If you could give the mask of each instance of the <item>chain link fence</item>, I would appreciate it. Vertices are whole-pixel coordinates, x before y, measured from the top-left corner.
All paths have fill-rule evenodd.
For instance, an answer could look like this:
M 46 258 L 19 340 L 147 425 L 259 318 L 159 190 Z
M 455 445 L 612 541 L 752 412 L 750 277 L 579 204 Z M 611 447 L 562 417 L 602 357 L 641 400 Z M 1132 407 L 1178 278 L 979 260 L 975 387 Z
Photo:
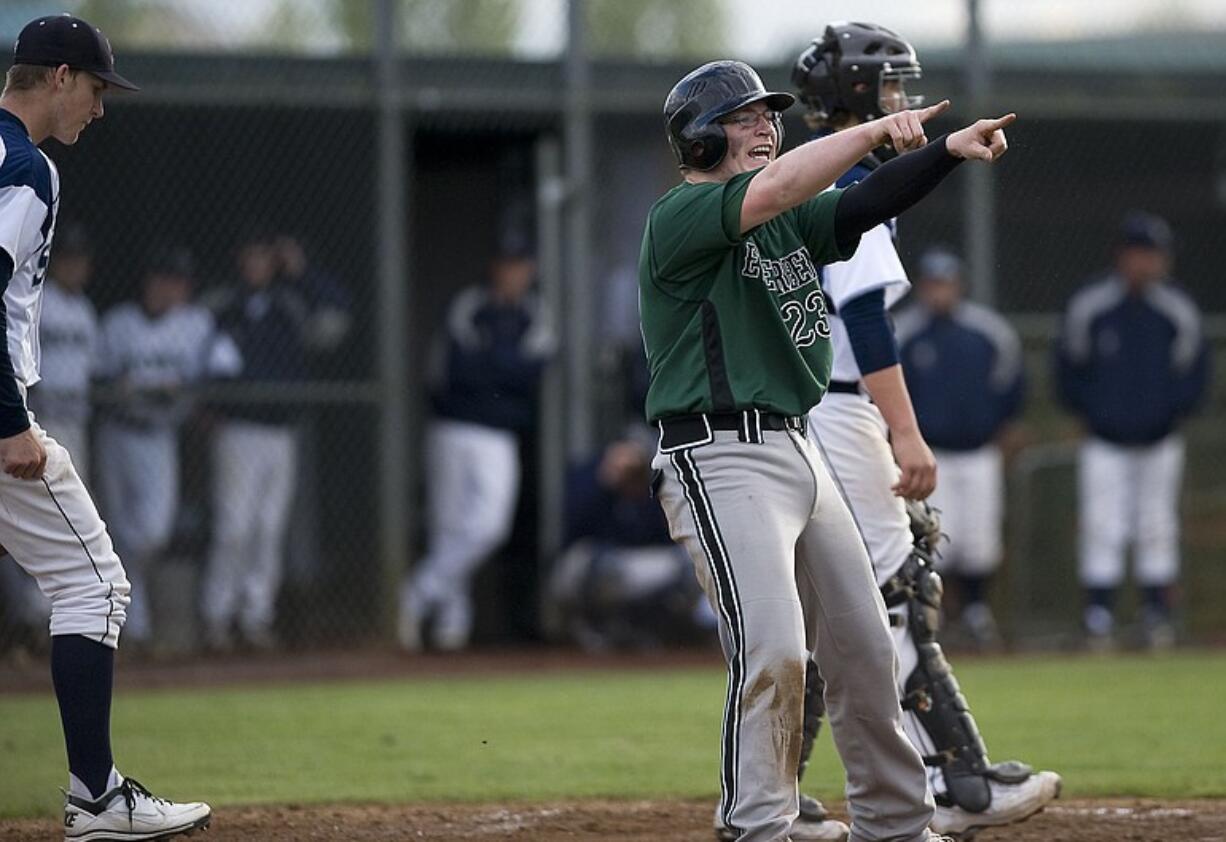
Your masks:
M 125 561 L 149 594 L 145 616 L 126 630 L 127 639 L 175 651 L 204 647 L 210 629 L 246 632 L 249 642 L 301 647 L 390 639 L 399 576 L 425 548 L 420 526 L 434 480 L 423 468 L 427 351 L 457 291 L 481 281 L 510 218 L 537 238 L 542 272 L 556 271 L 555 315 L 591 340 L 590 353 L 573 354 L 565 341 L 546 380 L 542 425 L 523 440 L 524 484 L 510 539 L 477 578 L 477 641 L 539 638 L 542 589 L 554 559 L 559 467 L 633 427 L 642 390 L 634 289 L 639 240 L 646 209 L 675 178 L 657 113 L 666 89 L 710 46 L 736 43 L 733 4 L 590 1 L 588 24 L 589 79 L 579 90 L 564 60 L 568 6 L 534 0 L 405 0 L 391 5 L 398 31 L 391 84 L 379 73 L 379 2 L 100 0 L 66 5 L 109 33 L 122 71 L 146 90 L 107 98 L 105 118 L 72 147 L 47 144 L 63 180 L 54 276 L 77 276 L 99 320 L 87 414 L 56 419 L 55 386 L 45 382 L 32 398 L 46 429 L 69 440 L 84 421 L 78 454 Z M 1016 631 L 1075 628 L 1071 479 L 1066 453 L 1076 429 L 1055 407 L 1045 380 L 1054 318 L 1077 285 L 1106 266 L 1118 218 L 1132 207 L 1163 214 L 1177 231 L 1176 272 L 1208 314 L 1220 358 L 1226 349 L 1226 294 L 1218 280 L 1226 254 L 1226 103 L 1214 95 L 1226 78 L 1226 35 L 1201 32 L 1177 61 L 1164 46 L 1179 36 L 1094 38 L 1077 50 L 1000 45 L 985 110 L 1019 110 L 1009 159 L 994 170 L 995 304 L 1026 326 L 1032 384 L 1026 415 L 1032 447 L 1053 460 L 1015 463 L 1008 575 L 996 597 L 1012 597 L 1007 620 Z M 1189 628 L 1202 636 L 1226 631 L 1215 608 L 1226 595 L 1220 564 L 1226 488 L 1207 464 L 1220 449 L 1221 385 L 1191 432 L 1187 496 Z M 961 173 L 900 222 L 901 250 L 908 269 L 926 247 L 941 242 L 965 253 L 965 188 Z M 7 563 L 0 650 L 42 639 L 41 608 Z M 923 50 L 929 99 L 953 96 L 959 120 L 969 118 L 957 49 Z M 0 41 L 8 43 L 28 18 L 60 8 L 20 1 L 0 9 Z M 578 195 L 587 203 L 590 247 L 577 259 L 566 251 Z M 44 327 L 45 355 L 82 340 L 73 328 L 56 332 L 50 311 Z M 785 51 L 775 49 L 761 68 L 769 86 L 788 86 Z M 680 37 L 685 14 L 701 17 L 707 42 Z M 585 181 L 560 153 L 578 150 L 590 169 Z M 788 117 L 789 143 L 806 136 L 799 117 Z M 572 129 L 575 112 L 590 120 L 588 140 Z M 164 309 L 194 318 L 167 330 Z M 407 401 L 406 416 L 388 412 L 395 395 Z M 396 285 L 405 311 L 387 311 Z M 816 30 L 792 33 L 797 51 Z M 572 437 L 586 415 L 591 435 Z

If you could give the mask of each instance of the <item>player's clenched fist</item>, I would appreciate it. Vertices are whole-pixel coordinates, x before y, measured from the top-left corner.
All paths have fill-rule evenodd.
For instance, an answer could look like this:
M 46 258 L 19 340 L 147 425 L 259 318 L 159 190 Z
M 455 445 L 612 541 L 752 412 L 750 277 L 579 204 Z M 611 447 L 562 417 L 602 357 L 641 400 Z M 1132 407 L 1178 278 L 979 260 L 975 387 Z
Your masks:
M 1007 142 L 1003 129 L 1015 121 L 1016 114 L 1010 113 L 998 118 L 979 120 L 973 124 L 947 136 L 946 147 L 950 154 L 965 159 L 976 159 L 991 162 L 1003 155 L 1007 149 Z
M 22 433 L 0 440 L 0 467 L 7 473 L 19 479 L 37 479 L 43 476 L 46 466 L 47 452 L 32 430 L 28 429 Z

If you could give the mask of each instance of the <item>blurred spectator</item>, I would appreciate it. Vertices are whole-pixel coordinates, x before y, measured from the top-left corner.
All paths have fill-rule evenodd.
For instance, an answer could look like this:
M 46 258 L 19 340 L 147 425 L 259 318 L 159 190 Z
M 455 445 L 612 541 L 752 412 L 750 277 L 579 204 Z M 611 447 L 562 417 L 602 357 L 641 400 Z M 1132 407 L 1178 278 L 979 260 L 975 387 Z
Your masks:
M 1205 395 L 1209 360 L 1198 308 L 1170 279 L 1172 236 L 1168 223 L 1155 216 L 1134 211 L 1124 219 L 1116 245 L 1113 271 L 1074 294 L 1066 310 L 1057 356 L 1059 398 L 1088 428 L 1079 457 L 1079 578 L 1085 593 L 1084 627 L 1092 648 L 1107 648 L 1113 644 L 1115 595 L 1124 578 L 1124 556 L 1130 543 L 1134 552 L 1134 578 L 1142 597 L 1142 628 L 1147 645 L 1161 649 L 1174 643 L 1171 594 L 1180 570 L 1178 501 L 1184 461 L 1184 442 L 1177 428 Z
M 104 404 L 98 435 L 97 465 L 104 510 L 119 552 L 124 558 L 133 589 L 124 636 L 137 643 L 151 643 L 152 624 L 147 593 L 147 576 L 171 542 L 180 500 L 180 427 L 192 410 L 192 388 L 209 376 L 231 376 L 239 367 L 238 349 L 218 330 L 209 310 L 191 301 L 195 268 L 191 252 L 179 246 L 156 251 L 146 265 L 139 301 L 120 304 L 108 311 L 102 319 L 98 363 L 98 378 L 111 388 L 111 400 Z
M 956 582 L 963 626 L 975 643 L 988 648 L 999 643 L 998 629 L 988 601 L 989 582 L 1001 563 L 1004 483 L 1000 438 L 1021 409 L 1024 387 L 1022 348 L 1016 332 L 1001 316 L 986 307 L 964 300 L 961 260 L 948 250 L 932 249 L 921 258 L 915 292 L 915 303 L 896 319 L 901 361 L 923 437 L 931 447 L 938 466 L 938 484 L 928 502 L 940 512 L 942 527 L 949 539 L 936 560 L 937 568 Z
M 97 362 L 98 340 L 98 321 L 95 309 L 85 292 L 94 272 L 92 245 L 82 225 L 62 224 L 56 238 L 44 291 L 40 326 L 41 380 L 30 392 L 29 403 L 45 430 L 69 451 L 77 471 L 85 478 L 89 475 L 90 454 L 88 428 L 91 413 L 90 382 Z
M 218 408 L 222 417 L 213 442 L 213 534 L 202 599 L 207 644 L 216 651 L 232 648 L 236 623 L 244 642 L 260 650 L 275 647 L 275 603 L 282 579 L 286 536 L 298 473 L 298 406 L 256 394 L 253 399 L 228 401 Z M 237 283 L 220 291 L 213 301 L 219 325 L 237 344 L 243 364 L 237 380 L 245 384 L 271 386 L 308 380 L 310 352 L 332 350 L 342 342 L 350 324 L 344 295 L 331 279 L 308 263 L 303 247 L 295 238 L 256 233 L 243 240 L 236 253 Z
M 93 274 L 92 246 L 85 228 L 78 224 L 63 221 L 58 227 L 44 291 L 39 334 L 41 354 L 41 379 L 29 392 L 28 405 L 48 434 L 69 451 L 75 468 L 84 478 L 89 476 L 88 426 L 90 414 L 89 386 L 97 351 L 97 316 L 93 305 L 83 292 Z M 26 575 L 6 558 L 0 565 L 0 604 L 21 630 L 14 633 L 40 646 L 45 645 L 51 605 L 33 578 Z
M 589 651 L 615 647 L 645 647 L 710 638 L 715 630 L 716 620 L 692 572 L 692 563 L 682 548 L 672 542 L 664 512 L 650 494 L 650 465 L 652 450 L 642 441 L 627 437 L 610 443 L 600 455 L 572 469 L 567 480 L 565 549 L 551 576 L 548 601 L 554 634 L 572 638 Z
M 425 624 L 432 621 L 431 643 L 439 649 L 454 650 L 467 646 L 474 620 L 470 592 L 474 572 L 508 537 L 516 507 L 520 484 L 519 436 L 536 422 L 539 379 L 554 345 L 554 337 L 533 288 L 537 265 L 528 239 L 513 236 L 501 244 L 485 284 L 460 292 L 449 308 L 443 331 L 437 338 L 432 369 L 434 420 L 427 433 L 426 457 L 429 488 L 428 552 L 402 587 L 398 638 L 404 649 L 421 649 Z

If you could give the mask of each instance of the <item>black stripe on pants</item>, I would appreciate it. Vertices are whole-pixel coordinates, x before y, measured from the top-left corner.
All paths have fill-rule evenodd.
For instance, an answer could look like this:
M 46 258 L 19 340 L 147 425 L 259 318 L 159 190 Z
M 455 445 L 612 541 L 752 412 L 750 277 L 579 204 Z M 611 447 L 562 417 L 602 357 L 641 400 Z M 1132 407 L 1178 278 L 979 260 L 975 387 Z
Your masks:
M 735 832 L 739 832 L 729 818 L 737 799 L 737 773 L 741 718 L 740 703 L 745 681 L 745 643 L 744 624 L 732 568 L 714 516 L 713 508 L 691 451 L 687 449 L 670 455 L 671 460 L 694 516 L 698 536 L 703 548 L 715 586 L 718 606 L 730 635 L 729 684 L 725 707 L 723 729 L 723 767 L 721 774 L 723 801 L 721 808 L 725 824 Z

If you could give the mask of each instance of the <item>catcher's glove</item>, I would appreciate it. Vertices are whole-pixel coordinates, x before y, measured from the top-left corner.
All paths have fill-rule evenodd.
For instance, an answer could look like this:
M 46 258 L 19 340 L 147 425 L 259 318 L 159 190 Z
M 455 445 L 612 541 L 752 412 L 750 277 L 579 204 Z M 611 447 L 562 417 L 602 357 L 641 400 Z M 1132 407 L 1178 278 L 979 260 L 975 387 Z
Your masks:
M 906 500 L 906 509 L 909 519 L 910 528 L 915 546 L 925 552 L 931 554 L 935 554 L 942 537 L 939 511 L 931 506 L 926 501 Z

